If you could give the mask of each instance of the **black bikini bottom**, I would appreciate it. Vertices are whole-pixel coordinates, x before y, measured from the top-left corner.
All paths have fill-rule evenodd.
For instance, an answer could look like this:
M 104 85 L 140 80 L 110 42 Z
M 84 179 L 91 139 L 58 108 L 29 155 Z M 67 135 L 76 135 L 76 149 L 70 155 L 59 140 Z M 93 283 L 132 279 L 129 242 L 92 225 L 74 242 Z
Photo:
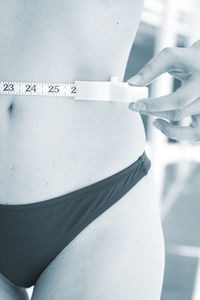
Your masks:
M 95 183 L 80 189 L 55 198 L 35 203 L 11 205 L 0 205 L 0 273 L 14 284 L 25 288 L 33 286 L 41 273 L 55 257 L 63 249 L 89 224 L 119 200 L 142 178 L 147 174 L 151 164 L 144 151 L 137 161 L 119 172 L 113 175 Z

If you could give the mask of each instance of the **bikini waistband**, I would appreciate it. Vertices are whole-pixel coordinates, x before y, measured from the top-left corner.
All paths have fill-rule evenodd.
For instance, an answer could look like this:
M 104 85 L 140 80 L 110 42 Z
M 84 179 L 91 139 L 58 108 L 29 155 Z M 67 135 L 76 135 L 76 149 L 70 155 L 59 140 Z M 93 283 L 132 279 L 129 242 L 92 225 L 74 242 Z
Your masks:
M 47 206 L 53 205 L 58 203 L 58 201 L 60 202 L 67 201 L 67 200 L 87 193 L 94 189 L 98 189 L 108 185 L 118 180 L 123 176 L 124 176 L 128 173 L 131 173 L 140 166 L 143 170 L 145 174 L 147 174 L 149 170 L 151 165 L 151 161 L 150 160 L 147 156 L 145 152 L 143 152 L 143 153 L 137 160 L 127 167 L 116 173 L 112 175 L 94 183 L 74 191 L 70 192 L 69 193 L 52 198 L 37 202 L 25 204 L 0 204 L 0 211 L 3 210 L 17 210 L 22 209 L 20 210 L 29 209 L 33 209 L 38 207 Z

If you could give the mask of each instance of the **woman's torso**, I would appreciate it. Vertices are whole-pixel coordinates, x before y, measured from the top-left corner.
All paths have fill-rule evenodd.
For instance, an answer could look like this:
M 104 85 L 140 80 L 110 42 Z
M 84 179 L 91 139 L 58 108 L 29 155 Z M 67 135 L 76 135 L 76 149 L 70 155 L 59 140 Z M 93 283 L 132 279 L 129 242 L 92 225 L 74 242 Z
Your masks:
M 15 96 L 0 96 L 0 155 L 1 159 L 0 178 L 0 203 L 9 204 L 37 202 L 58 196 L 73 191 L 109 176 L 134 162 L 144 150 L 145 140 L 143 125 L 139 114 L 129 111 L 127 103 L 86 101 L 74 101 L 70 98 L 50 97 Z M 115 1 L 103 0 L 89 0 L 86 5 L 79 1 L 66 0 L 38 1 L 28 1 L 8 0 L 0 4 L 0 81 L 72 82 L 76 80 L 109 80 L 111 75 L 118 76 L 122 81 L 131 46 L 133 41 L 143 3 L 136 0 Z

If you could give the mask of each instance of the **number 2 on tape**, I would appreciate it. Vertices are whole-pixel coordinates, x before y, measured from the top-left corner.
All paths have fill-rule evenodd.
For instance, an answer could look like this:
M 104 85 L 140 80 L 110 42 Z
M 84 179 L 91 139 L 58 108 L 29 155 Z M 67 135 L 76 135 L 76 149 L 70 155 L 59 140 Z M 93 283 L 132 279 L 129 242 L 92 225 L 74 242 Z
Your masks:
M 0 82 L 0 95 L 23 95 L 54 96 L 64 96 L 73 97 L 77 92 L 76 84 L 74 83 L 44 83 L 24 82 Z

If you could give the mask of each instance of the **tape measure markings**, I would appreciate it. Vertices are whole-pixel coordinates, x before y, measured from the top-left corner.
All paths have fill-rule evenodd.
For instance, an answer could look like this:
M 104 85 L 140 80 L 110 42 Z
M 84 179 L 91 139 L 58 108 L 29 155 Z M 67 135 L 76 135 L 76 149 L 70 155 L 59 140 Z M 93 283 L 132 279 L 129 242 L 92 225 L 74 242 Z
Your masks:
M 0 95 L 28 95 L 35 96 L 33 95 L 40 96 L 58 96 L 73 97 L 76 93 L 77 92 L 76 87 L 76 83 L 58 83 L 50 82 L 52 83 L 26 82 L 17 82 L 4 81 L 0 82 Z
M 8 95 L 41 96 L 54 96 L 73 97 L 74 100 L 87 100 L 104 101 L 131 102 L 139 99 L 148 97 L 148 87 L 134 87 L 130 86 L 125 82 L 119 82 L 116 78 L 118 77 L 111 77 L 111 81 L 79 81 L 77 80 L 72 83 L 41 82 L 32 82 L 26 81 L 22 82 L 6 81 L 0 81 L 0 95 Z

